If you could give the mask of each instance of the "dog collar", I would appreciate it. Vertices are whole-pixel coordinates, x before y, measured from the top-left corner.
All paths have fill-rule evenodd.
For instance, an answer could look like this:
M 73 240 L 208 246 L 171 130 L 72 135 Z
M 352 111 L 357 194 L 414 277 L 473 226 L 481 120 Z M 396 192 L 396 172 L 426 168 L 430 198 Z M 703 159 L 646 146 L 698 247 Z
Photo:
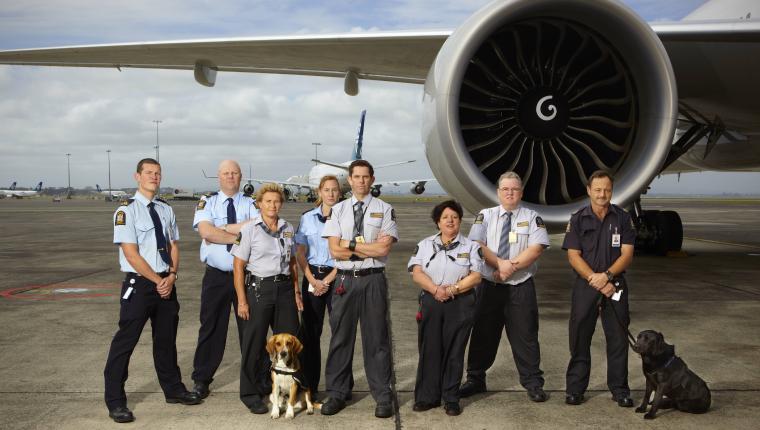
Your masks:
M 272 365 L 271 370 L 274 372 L 278 374 L 291 375 L 293 375 L 297 373 L 297 371 L 288 369 L 283 369 L 273 366 Z

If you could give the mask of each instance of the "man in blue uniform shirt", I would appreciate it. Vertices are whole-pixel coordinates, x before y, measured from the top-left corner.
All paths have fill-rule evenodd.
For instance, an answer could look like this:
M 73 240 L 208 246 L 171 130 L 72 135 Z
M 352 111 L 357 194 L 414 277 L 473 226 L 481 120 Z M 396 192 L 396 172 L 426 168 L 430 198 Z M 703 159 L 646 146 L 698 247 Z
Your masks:
M 233 257 L 229 252 L 243 226 L 255 215 L 259 213 L 253 197 L 239 192 L 241 180 L 241 170 L 239 164 L 232 160 L 226 160 L 219 163 L 218 174 L 220 190 L 201 197 L 197 205 L 192 226 L 202 237 L 200 260 L 207 265 L 202 282 L 200 317 L 200 326 L 192 376 L 194 383 L 194 391 L 203 399 L 209 395 L 209 386 L 223 358 L 227 337 L 230 309 L 238 309 L 233 278 Z M 242 322 L 236 315 L 239 339 L 242 339 Z
M 138 162 L 135 177 L 139 187 L 133 199 L 123 202 L 114 214 L 114 243 L 119 246 L 119 259 L 121 270 L 126 274 L 121 291 L 119 326 L 111 344 L 104 372 L 105 386 L 105 401 L 112 419 L 118 423 L 134 421 L 134 416 L 128 408 L 124 387 L 128 374 L 129 361 L 146 321 L 151 319 L 154 362 L 159 381 L 167 403 L 198 404 L 202 402 L 198 395 L 187 390 L 181 379 L 180 369 L 177 365 L 176 336 L 179 317 L 179 307 L 175 286 L 179 266 L 178 229 L 172 208 L 164 201 L 156 197 L 160 189 L 161 167 L 157 161 L 147 158 Z

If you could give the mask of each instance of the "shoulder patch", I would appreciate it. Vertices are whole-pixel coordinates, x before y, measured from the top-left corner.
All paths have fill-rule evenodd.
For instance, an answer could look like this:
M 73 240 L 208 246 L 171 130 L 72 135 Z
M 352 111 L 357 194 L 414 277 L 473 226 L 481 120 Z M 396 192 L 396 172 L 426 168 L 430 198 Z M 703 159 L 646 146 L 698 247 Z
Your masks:
M 207 201 L 203 199 L 200 199 L 198 202 L 196 209 L 197 210 L 202 210 L 205 208 Z
M 419 245 L 417 245 L 414 250 L 412 254 L 414 256 L 416 256 L 418 254 L 419 250 Z
M 542 228 L 546 228 L 545 224 L 540 216 L 536 216 L 535 220 L 537 227 Z
M 116 213 L 115 220 L 115 226 L 125 225 L 126 223 L 126 215 L 125 211 L 121 210 L 120 210 Z
M 474 224 L 482 224 L 484 220 L 484 215 L 483 213 L 479 213 L 476 217 L 474 221 Z
M 120 202 L 120 206 L 127 206 L 131 204 L 135 200 L 132 198 L 128 199 L 122 200 Z
M 239 233 L 238 233 L 237 237 L 234 242 L 235 245 L 240 245 L 240 244 L 242 237 L 242 232 L 241 232 Z
M 570 232 L 571 230 L 571 222 L 568 222 L 567 226 L 566 227 L 566 233 Z
M 392 209 L 391 212 L 391 218 L 394 222 L 396 219 L 395 209 Z M 381 215 L 382 217 L 382 214 Z
M 478 251 L 477 252 L 479 257 L 482 259 L 484 258 L 484 253 L 482 247 L 478 247 Z

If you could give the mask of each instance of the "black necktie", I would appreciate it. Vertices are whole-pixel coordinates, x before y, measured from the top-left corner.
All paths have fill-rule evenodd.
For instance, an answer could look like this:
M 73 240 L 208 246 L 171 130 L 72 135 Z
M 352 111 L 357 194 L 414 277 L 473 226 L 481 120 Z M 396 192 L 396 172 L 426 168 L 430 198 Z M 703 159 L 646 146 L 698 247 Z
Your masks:
M 163 232 L 163 226 L 159 217 L 155 209 L 155 204 L 152 202 L 148 204 L 149 211 L 154 227 L 154 233 L 155 233 L 157 249 L 163 261 L 171 267 L 171 260 L 167 248 L 167 244 L 166 239 Z
M 227 224 L 235 224 L 236 222 L 236 213 L 233 200 L 232 198 L 228 198 L 227 200 L 228 204 L 227 209 Z M 227 244 L 227 251 L 230 251 L 232 247 L 232 244 Z
M 354 237 L 363 236 L 363 223 L 364 213 L 362 209 L 364 203 L 362 201 L 358 201 L 354 206 L 354 230 L 353 228 Z

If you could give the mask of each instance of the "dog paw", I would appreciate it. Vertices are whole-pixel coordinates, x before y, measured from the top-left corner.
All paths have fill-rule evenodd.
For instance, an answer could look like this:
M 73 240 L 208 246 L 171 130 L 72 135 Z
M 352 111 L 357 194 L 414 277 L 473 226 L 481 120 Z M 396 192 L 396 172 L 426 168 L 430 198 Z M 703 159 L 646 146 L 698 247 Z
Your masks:
M 648 413 L 644 415 L 644 419 L 650 420 L 655 418 L 655 415 L 651 413 Z
M 272 412 L 271 413 L 271 418 L 273 419 L 277 419 L 280 417 L 280 413 L 278 408 L 273 408 Z
M 641 406 L 637 408 L 636 407 L 635 412 L 639 413 L 643 413 L 646 412 L 647 409 L 646 406 Z
M 294 409 L 292 408 L 288 408 L 286 412 L 285 417 L 287 419 L 293 419 L 295 415 L 294 414 Z
M 314 408 L 312 407 L 307 407 L 307 414 L 309 415 L 313 415 L 314 413 Z

